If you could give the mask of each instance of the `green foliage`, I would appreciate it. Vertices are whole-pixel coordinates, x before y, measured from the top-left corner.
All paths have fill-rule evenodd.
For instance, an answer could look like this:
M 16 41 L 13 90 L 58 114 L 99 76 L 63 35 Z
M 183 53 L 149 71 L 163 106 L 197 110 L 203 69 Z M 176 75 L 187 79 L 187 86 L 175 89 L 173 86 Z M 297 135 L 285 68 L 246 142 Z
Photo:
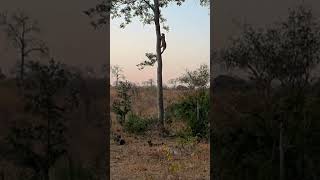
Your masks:
M 148 59 L 149 60 L 146 60 L 142 62 L 135 66 L 139 67 L 137 68 L 140 70 L 144 69 L 145 66 L 153 66 L 157 60 L 156 58 L 156 54 L 151 53 L 147 53 L 145 54 Z
M 111 14 L 111 18 L 123 18 L 123 21 L 120 26 L 121 28 L 125 28 L 127 24 L 131 23 L 133 18 L 138 18 L 144 24 L 152 24 L 154 21 L 154 15 L 156 7 L 151 0 L 135 0 L 129 2 L 125 0 L 114 0 L 108 1 L 104 0 L 92 8 L 90 8 L 83 12 L 87 15 L 92 19 L 91 23 L 95 28 L 99 28 L 104 25 L 107 24 L 109 16 L 107 15 Z M 159 3 L 159 8 L 163 8 L 168 7 L 169 3 L 173 2 L 180 6 L 185 0 L 160 0 Z M 159 18 L 161 23 L 163 23 L 163 29 L 168 31 L 169 27 L 165 24 L 166 20 L 160 12 Z
M 112 105 L 112 109 L 113 111 L 117 116 L 117 118 L 120 124 L 123 125 L 126 119 L 126 115 L 131 111 L 131 103 L 132 91 L 131 93 L 132 88 L 132 84 L 130 82 L 126 81 L 120 81 L 118 85 L 117 87 L 116 85 L 117 92 L 117 96 Z
M 199 139 L 198 139 L 199 137 L 193 135 L 193 134 L 190 128 L 188 128 L 177 132 L 177 134 L 176 134 L 178 138 L 178 144 L 182 146 L 182 147 L 190 145 L 194 145 Z
M 201 64 L 199 68 L 193 71 L 187 70 L 185 71 L 187 72 L 177 79 L 177 81 L 183 84 L 187 84 L 189 88 L 193 88 L 191 89 L 198 88 L 206 88 L 209 81 L 210 76 L 209 69 L 208 65 L 204 64 Z
M 209 128 L 208 111 L 209 113 L 209 92 L 208 92 L 204 90 L 200 90 L 202 91 L 198 91 L 194 94 L 188 95 L 185 98 L 180 101 L 173 104 L 168 108 L 168 112 L 167 113 L 174 117 L 178 119 L 185 120 L 190 128 L 193 136 L 197 136 L 201 138 L 208 138 Z
M 134 114 L 130 113 L 126 122 L 125 123 L 125 130 L 131 133 L 138 134 L 142 134 L 147 130 L 150 123 L 149 119 L 140 117 Z

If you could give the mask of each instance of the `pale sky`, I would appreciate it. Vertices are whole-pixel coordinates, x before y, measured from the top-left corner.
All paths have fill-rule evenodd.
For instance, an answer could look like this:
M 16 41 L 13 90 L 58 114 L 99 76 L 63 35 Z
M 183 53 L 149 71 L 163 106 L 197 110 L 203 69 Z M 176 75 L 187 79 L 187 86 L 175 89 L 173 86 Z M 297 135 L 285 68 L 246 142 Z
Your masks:
M 184 73 L 185 69 L 196 69 L 200 64 L 205 63 L 209 65 L 210 33 L 210 21 L 209 8 L 200 6 L 199 0 L 188 0 L 181 6 L 177 6 L 174 4 L 163 10 L 163 13 L 167 19 L 167 23 L 171 30 L 166 34 L 167 48 L 163 55 L 163 82 L 166 83 L 169 79 L 174 78 Z M 155 48 L 156 38 L 154 25 L 143 25 L 139 20 L 135 20 L 124 29 L 119 29 L 120 19 L 115 19 L 111 21 L 110 29 L 111 37 L 110 41 L 111 55 L 111 65 L 118 65 L 123 68 L 126 79 L 133 82 L 141 82 L 152 78 L 156 81 L 156 65 L 153 67 L 147 67 L 141 71 L 135 66 L 144 60 L 146 60 L 145 55 L 146 52 L 155 52 Z M 115 81 L 112 77 L 111 82 Z

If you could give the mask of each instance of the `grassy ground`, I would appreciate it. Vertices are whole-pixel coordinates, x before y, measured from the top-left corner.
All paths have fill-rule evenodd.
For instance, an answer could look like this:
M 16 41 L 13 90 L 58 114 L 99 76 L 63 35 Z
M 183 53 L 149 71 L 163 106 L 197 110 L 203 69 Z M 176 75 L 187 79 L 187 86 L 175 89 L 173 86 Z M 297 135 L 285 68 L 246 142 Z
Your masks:
M 209 144 L 205 142 L 190 141 L 186 142 L 180 138 L 176 137 L 161 138 L 156 130 L 156 127 L 152 128 L 143 135 L 135 135 L 124 132 L 122 128 L 115 119 L 113 112 L 112 115 L 111 113 L 112 123 L 111 132 L 119 134 L 125 139 L 126 143 L 125 145 L 117 145 L 111 138 L 110 142 L 111 146 L 110 152 L 111 160 L 110 164 L 111 168 L 111 179 L 117 180 L 134 179 L 143 179 L 147 180 L 156 179 L 181 179 L 186 180 L 191 179 L 196 180 L 209 179 L 209 169 L 210 165 L 209 158 Z M 143 116 L 154 116 L 156 113 L 156 97 L 154 89 L 138 89 L 138 95 L 133 97 L 134 112 Z M 181 97 L 184 92 L 171 90 L 164 90 L 164 104 L 167 105 Z M 178 122 L 170 125 L 169 128 L 173 134 L 175 130 L 184 128 L 184 123 Z M 150 147 L 147 142 L 149 140 L 159 145 Z M 111 93 L 111 102 L 116 94 L 112 88 Z

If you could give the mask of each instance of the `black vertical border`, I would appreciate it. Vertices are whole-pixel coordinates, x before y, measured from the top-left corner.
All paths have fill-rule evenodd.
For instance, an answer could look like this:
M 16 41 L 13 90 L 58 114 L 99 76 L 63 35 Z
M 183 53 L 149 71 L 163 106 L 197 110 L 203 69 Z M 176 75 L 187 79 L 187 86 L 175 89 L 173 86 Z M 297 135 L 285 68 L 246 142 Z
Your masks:
M 213 79 L 214 81 L 213 74 L 213 54 L 214 50 L 213 41 L 214 37 L 213 36 L 213 28 L 214 24 L 213 19 L 214 21 L 213 15 L 214 15 L 213 11 L 214 7 L 214 1 L 216 0 L 210 0 L 210 107 L 209 114 L 210 132 L 210 154 L 209 152 L 210 160 L 210 179 L 214 179 L 213 178 L 212 176 L 214 172 L 213 169 L 214 162 L 213 161 L 214 150 L 213 135 L 213 112 L 213 101 L 214 103 L 213 95 L 214 91 L 213 86 Z
M 110 20 L 111 22 L 110 16 L 110 12 L 108 15 L 108 19 L 109 19 L 106 25 L 107 33 L 107 53 L 106 51 L 107 59 L 106 65 L 107 67 L 107 73 L 108 73 L 106 77 L 106 96 L 107 94 L 106 101 L 106 137 L 106 161 L 106 175 L 107 173 L 106 179 L 110 179 L 110 131 L 111 127 L 110 106 L 110 53 L 111 49 L 110 44 Z M 110 1 L 112 0 L 108 0 Z

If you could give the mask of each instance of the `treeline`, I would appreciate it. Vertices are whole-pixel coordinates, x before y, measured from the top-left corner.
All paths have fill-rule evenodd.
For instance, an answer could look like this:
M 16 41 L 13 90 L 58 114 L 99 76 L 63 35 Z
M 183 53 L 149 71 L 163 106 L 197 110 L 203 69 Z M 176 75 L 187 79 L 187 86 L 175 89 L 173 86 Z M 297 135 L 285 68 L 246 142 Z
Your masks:
M 185 138 L 192 137 L 190 136 L 206 139 L 208 140 L 209 125 L 208 121 L 209 101 L 209 91 L 208 87 L 209 81 L 209 70 L 207 65 L 203 64 L 198 68 L 192 71 L 188 70 L 179 77 L 174 79 L 176 83 L 180 82 L 183 86 L 185 91 L 178 92 L 181 98 L 166 102 L 165 113 L 165 126 L 167 135 L 171 134 L 168 130 L 172 122 L 175 122 L 181 120 L 187 124 L 188 128 L 178 133 Z M 115 116 L 120 125 L 123 126 L 124 130 L 130 133 L 143 134 L 148 130 L 155 131 L 151 127 L 157 124 L 157 120 L 156 114 L 142 115 L 132 109 L 138 101 L 144 101 L 142 97 L 147 93 L 155 94 L 156 88 L 150 85 L 146 86 L 138 86 L 124 78 L 122 69 L 118 66 L 113 66 L 112 72 L 116 80 L 115 83 L 116 96 L 114 96 L 111 103 L 112 111 L 117 116 Z M 169 88 L 165 88 L 165 98 L 170 99 L 169 95 L 171 90 L 180 89 L 177 87 L 173 87 Z M 152 91 L 147 91 L 149 87 Z
M 210 77 L 209 68 L 207 64 L 201 64 L 198 69 L 192 70 L 184 70 L 186 71 L 179 76 L 180 77 L 170 79 L 167 84 L 163 84 L 163 88 L 165 89 L 192 90 L 202 88 L 209 88 L 209 81 Z M 112 85 L 116 87 L 120 81 L 127 81 L 124 75 L 124 73 L 123 68 L 118 65 L 114 65 L 112 66 L 111 67 L 111 73 L 113 78 L 115 79 Z M 130 82 L 133 86 L 140 87 L 155 87 L 156 85 L 155 80 L 151 78 L 149 79 L 140 83 Z

